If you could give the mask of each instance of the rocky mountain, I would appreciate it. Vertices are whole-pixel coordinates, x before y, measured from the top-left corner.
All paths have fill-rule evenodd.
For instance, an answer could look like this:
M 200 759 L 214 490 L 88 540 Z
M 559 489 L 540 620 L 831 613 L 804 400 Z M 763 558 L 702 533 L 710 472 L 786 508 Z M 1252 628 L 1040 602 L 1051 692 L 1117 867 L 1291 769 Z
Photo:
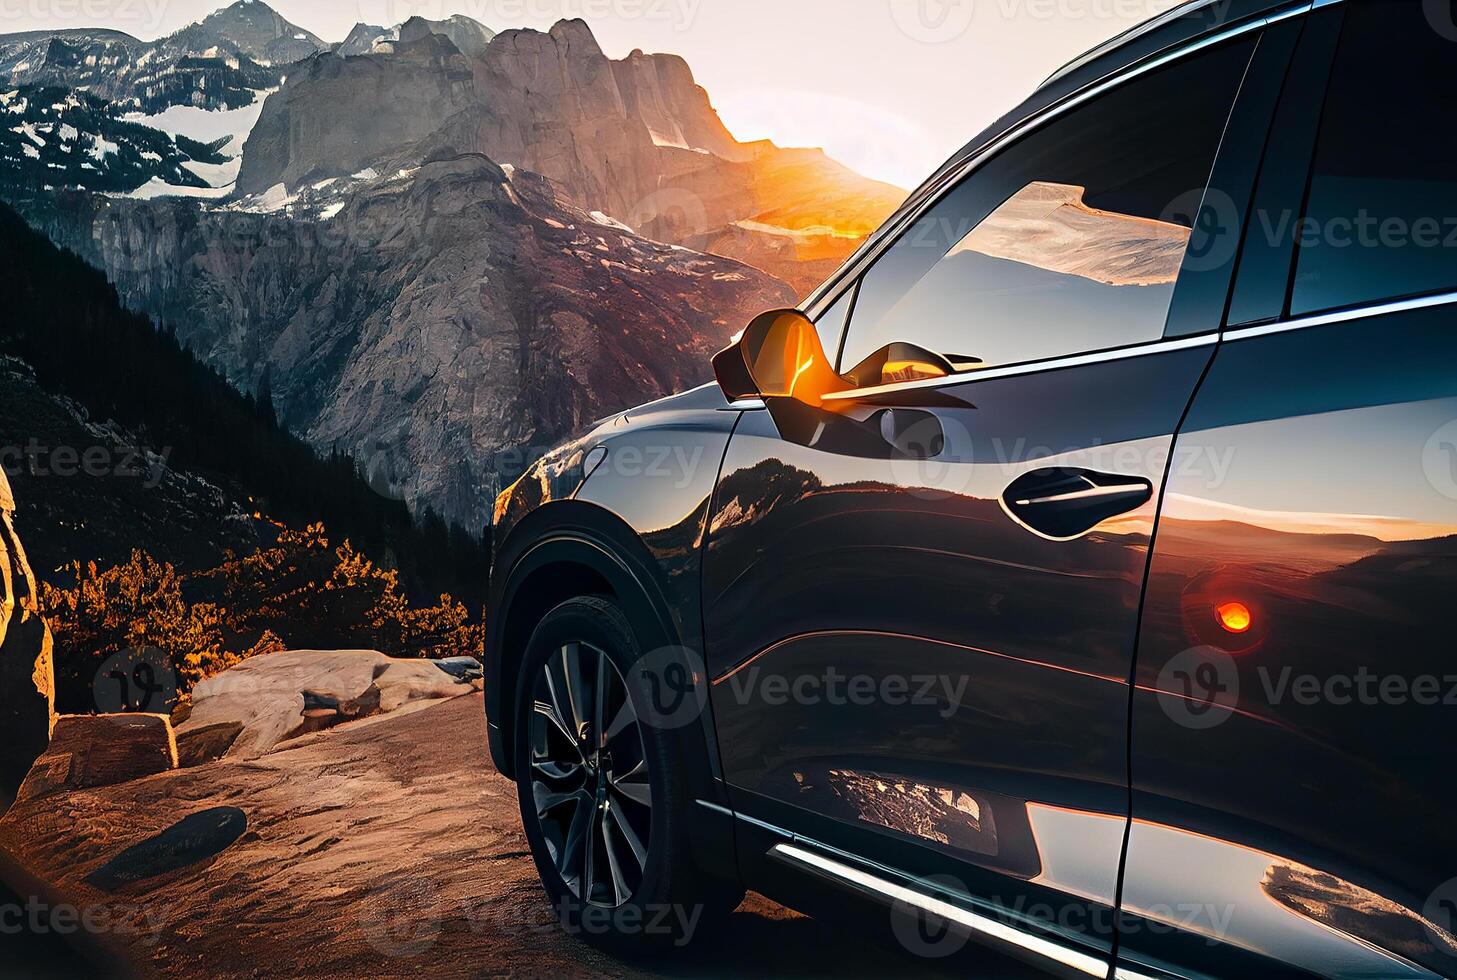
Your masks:
M 252 102 L 256 92 L 278 87 L 288 66 L 329 47 L 316 36 L 286 21 L 260 0 L 241 0 L 193 25 L 149 43 L 117 31 L 73 30 L 0 35 L 0 74 L 12 85 L 57 85 L 85 91 L 119 105 L 119 109 L 154 113 L 177 104 L 213 109 L 234 109 Z
M 206 210 L 183 200 L 138 201 L 77 194 L 56 195 L 50 213 L 31 215 L 50 235 L 105 271 L 126 303 L 176 327 L 180 339 L 245 392 L 269 378 L 280 419 L 317 446 L 345 448 L 370 465 L 384 487 L 418 509 L 428 505 L 470 528 L 485 523 L 495 491 L 539 452 L 594 418 L 710 380 L 709 357 L 756 312 L 793 302 L 785 284 L 736 261 L 660 243 L 574 206 L 550 180 L 468 153 L 442 156 L 413 167 L 316 182 L 282 198 L 274 191 Z
M 26 189 L 69 188 L 113 192 L 132 192 L 153 181 L 179 190 L 208 188 L 208 182 L 190 167 L 203 169 L 224 164 L 227 160 L 218 150 L 182 136 L 171 136 L 158 130 L 121 119 L 112 105 L 93 95 L 56 87 L 26 85 L 0 95 L 0 181 L 18 193 Z
M 416 41 L 428 35 L 440 35 L 446 37 L 461 53 L 473 59 L 483 55 L 496 33 L 479 22 L 465 15 L 454 15 L 444 20 L 436 21 L 416 16 L 411 18 L 394 30 L 395 40 L 406 43 Z
M 383 52 L 388 52 L 396 41 L 414 42 L 430 34 L 443 35 L 461 52 L 469 57 L 480 57 L 496 33 L 478 21 L 464 15 L 454 15 L 444 20 L 431 20 L 417 16 L 391 28 L 361 23 L 356 24 L 344 41 L 332 49 L 337 54 L 344 57 L 374 53 L 383 46 Z
M 439 32 L 401 39 L 357 58 L 320 54 L 269 99 L 245 149 L 239 190 L 254 194 L 280 183 L 291 191 L 306 183 L 354 172 L 361 166 L 418 145 L 418 157 L 443 150 L 477 153 L 552 178 L 581 206 L 605 214 L 655 239 L 739 258 L 783 278 L 803 294 L 812 288 L 901 202 L 903 191 L 856 175 L 818 151 L 786 150 L 767 142 L 740 144 L 723 124 L 683 58 L 635 52 L 618 62 L 606 58 L 584 21 L 563 21 L 547 32 L 513 29 L 493 38 L 479 57 L 469 57 Z M 379 97 L 381 90 L 396 93 L 397 105 Z
M 377 44 L 398 40 L 398 33 L 397 29 L 359 22 L 355 25 L 343 41 L 332 49 L 336 54 L 346 57 L 367 54 L 373 51 Z
M 681 56 L 635 52 L 617 62 L 606 58 L 584 21 L 559 22 L 550 32 L 510 31 L 499 36 L 476 63 L 476 83 L 482 105 L 454 121 L 444 139 L 543 174 L 563 184 L 576 199 L 658 239 L 731 256 L 763 268 L 790 283 L 801 296 L 817 286 L 904 198 L 902 190 L 862 177 L 816 150 L 785 150 L 765 141 L 743 145 L 729 133 Z
M 387 484 L 367 482 L 359 472 L 368 463 L 338 452 L 322 455 L 277 422 L 266 380 L 244 394 L 182 347 L 174 333 L 158 331 L 147 318 L 124 310 L 114 289 L 94 266 L 48 242 L 8 208 L 0 207 L 0 290 L 6 297 L 8 315 L 0 319 L 0 463 L 14 487 L 32 563 L 39 577 L 62 585 L 67 563 L 96 561 L 103 570 L 125 561 L 138 548 L 183 570 L 213 567 L 229 548 L 241 555 L 274 540 L 282 523 L 298 529 L 317 522 L 398 571 L 409 597 L 431 602 L 446 590 L 477 607 L 483 596 L 483 558 L 479 543 L 448 531 L 436 516 L 415 519 Z M 70 192 L 68 198 L 104 204 L 111 198 Z M 165 202 L 128 202 L 146 210 Z
M 243 194 L 259 193 L 281 183 L 289 192 L 322 179 L 348 176 L 434 134 L 449 119 L 473 103 L 474 88 L 470 63 L 444 35 L 428 34 L 413 42 L 400 42 L 392 53 L 377 53 L 351 57 L 322 54 L 299 68 L 286 86 L 269 98 L 244 148 L 236 187 Z
M 146 43 L 120 31 L 93 29 L 77 29 L 57 31 L 37 31 L 0 35 L 0 76 L 7 77 L 12 84 L 55 85 L 79 88 L 89 88 L 108 85 L 116 74 L 133 66 L 149 47 Z
M 183 154 L 195 143 L 231 158 L 225 165 L 177 161 L 177 183 L 154 177 L 128 193 L 39 192 L 0 176 L 0 190 L 35 226 L 106 273 L 127 306 L 176 331 L 178 339 L 245 393 L 268 383 L 281 421 L 320 450 L 352 453 L 383 493 L 475 529 L 485 522 L 494 492 L 539 452 L 589 420 L 709 380 L 708 358 L 757 311 L 790 303 L 821 281 L 901 200 L 900 190 L 861 177 L 817 152 L 735 140 L 681 57 L 637 53 L 612 61 L 582 21 L 497 35 L 466 17 L 440 22 L 417 18 L 385 31 L 361 24 L 344 44 L 290 67 L 270 94 L 251 89 L 249 107 L 211 110 L 201 103 L 126 117 L 166 131 Z M 267 69 L 251 57 L 259 41 L 232 29 L 210 56 Z M 184 184 L 184 172 L 208 177 L 209 189 Z M 251 16 L 261 2 L 228 8 Z
M 164 47 L 197 52 L 217 47 L 269 65 L 288 65 L 304 60 L 330 46 L 312 33 L 289 22 L 261 0 L 238 0 L 231 5 L 172 35 L 160 44 Z

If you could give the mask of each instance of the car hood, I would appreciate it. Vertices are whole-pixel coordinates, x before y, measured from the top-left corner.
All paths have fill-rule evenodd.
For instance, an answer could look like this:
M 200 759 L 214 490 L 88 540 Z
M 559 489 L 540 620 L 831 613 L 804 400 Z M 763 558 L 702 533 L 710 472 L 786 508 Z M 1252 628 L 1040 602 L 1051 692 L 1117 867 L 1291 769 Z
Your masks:
M 706 385 L 615 414 L 592 424 L 559 445 L 530 466 L 520 478 L 497 497 L 493 513 L 493 537 L 497 546 L 521 518 L 548 502 L 571 498 L 585 481 L 584 465 L 593 448 L 605 441 L 637 430 L 688 427 L 696 424 L 703 414 L 725 411 L 732 406 L 716 383 Z

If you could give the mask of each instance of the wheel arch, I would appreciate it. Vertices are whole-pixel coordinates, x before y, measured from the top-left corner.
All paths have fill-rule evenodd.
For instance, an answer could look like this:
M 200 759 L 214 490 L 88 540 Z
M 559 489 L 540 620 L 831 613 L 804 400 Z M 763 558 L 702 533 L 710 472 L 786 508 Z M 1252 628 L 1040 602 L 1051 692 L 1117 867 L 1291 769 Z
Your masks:
M 561 603 L 583 595 L 600 595 L 617 601 L 646 648 L 686 643 L 665 600 L 658 565 L 632 529 L 613 514 L 592 504 L 569 500 L 544 505 L 521 521 L 498 549 L 492 577 L 486 641 L 486 702 L 492 759 L 499 772 L 514 779 L 515 698 L 520 663 L 529 637 L 545 615 Z

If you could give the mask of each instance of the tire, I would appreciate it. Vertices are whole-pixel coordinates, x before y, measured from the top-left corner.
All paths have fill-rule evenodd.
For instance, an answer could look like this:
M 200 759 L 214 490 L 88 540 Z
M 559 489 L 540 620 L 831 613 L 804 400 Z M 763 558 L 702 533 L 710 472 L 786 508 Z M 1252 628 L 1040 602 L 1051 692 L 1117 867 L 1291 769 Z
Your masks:
M 652 726 L 644 685 L 632 669 L 644 653 L 629 621 L 616 604 L 601 597 L 582 597 L 560 604 L 543 618 L 527 644 L 516 695 L 515 770 L 523 827 L 544 888 L 565 929 L 585 939 L 615 946 L 682 946 L 727 917 L 745 896 L 742 886 L 704 875 L 697 867 L 689 845 L 687 776 L 690 767 L 706 765 L 679 731 Z

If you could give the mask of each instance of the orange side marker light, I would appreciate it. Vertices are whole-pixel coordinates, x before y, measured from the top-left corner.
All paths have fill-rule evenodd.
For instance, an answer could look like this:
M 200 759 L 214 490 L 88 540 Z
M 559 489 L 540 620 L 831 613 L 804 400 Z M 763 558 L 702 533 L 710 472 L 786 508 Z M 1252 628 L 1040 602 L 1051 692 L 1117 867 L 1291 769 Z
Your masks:
M 1241 634 L 1247 632 L 1251 628 L 1253 621 L 1252 613 L 1248 606 L 1238 601 L 1229 601 L 1218 605 L 1215 609 L 1216 618 L 1221 626 L 1230 633 Z

